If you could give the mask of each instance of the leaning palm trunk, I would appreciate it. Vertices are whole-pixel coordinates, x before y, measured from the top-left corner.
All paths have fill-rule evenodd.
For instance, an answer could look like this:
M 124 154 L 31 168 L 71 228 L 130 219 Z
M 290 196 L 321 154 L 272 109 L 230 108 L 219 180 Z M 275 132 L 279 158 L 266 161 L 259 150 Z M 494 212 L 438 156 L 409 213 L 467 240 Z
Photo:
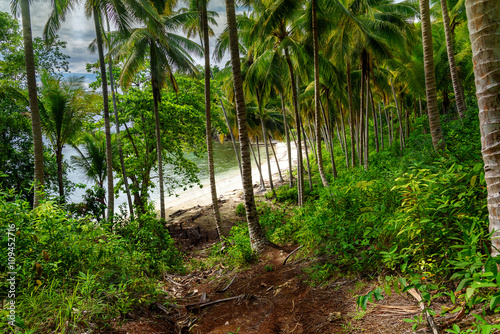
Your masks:
M 317 162 L 320 176 L 324 187 L 328 187 L 329 186 L 324 169 L 323 162 L 322 147 L 321 143 L 320 122 L 320 113 L 319 70 L 319 43 L 317 21 L 317 0 L 312 0 L 312 26 L 313 38 L 314 70 L 315 106 L 315 133 L 317 156 Z
M 466 8 L 473 58 L 477 100 L 479 105 L 479 115 L 481 135 L 482 153 L 485 166 L 484 168 L 488 194 L 489 228 L 492 233 L 491 238 L 492 245 L 491 256 L 498 256 L 500 248 L 500 181 L 500 148 L 499 144 L 500 130 L 500 101 L 499 97 L 500 85 L 500 2 L 496 0 L 482 1 L 482 2 L 466 0 Z
M 268 135 L 269 142 L 273 153 L 278 171 L 279 177 L 279 181 L 282 182 L 284 181 L 282 175 L 281 170 L 279 164 L 278 158 L 274 148 L 274 146 L 272 142 L 272 138 Z
M 459 78 L 456 64 L 455 59 L 453 43 L 453 37 L 451 31 L 450 21 L 448 9 L 447 0 L 440 0 L 442 9 L 444 30 L 445 30 L 445 37 L 450 70 L 457 108 L 457 111 L 460 118 L 464 118 L 466 109 L 462 86 L 461 82 Z
M 295 120 L 297 136 L 297 177 L 298 199 L 298 205 L 301 206 L 304 204 L 304 184 L 303 169 L 302 148 L 301 137 L 300 116 L 298 104 L 298 95 L 296 89 L 296 80 L 292 63 L 290 57 L 289 52 L 287 47 L 285 50 L 285 56 L 287 63 L 291 80 L 293 107 L 294 105 Z
M 424 53 L 424 65 L 427 101 L 427 109 L 431 134 L 433 145 L 435 150 L 441 150 L 445 147 L 445 143 L 442 131 L 441 126 L 437 101 L 437 95 L 434 68 L 433 50 L 431 24 L 430 17 L 429 0 L 420 0 L 420 5 L 422 32 L 422 41 Z
M 113 110 L 114 110 L 115 124 L 116 138 L 119 154 L 120 164 L 122 172 L 124 184 L 125 189 L 129 206 L 130 218 L 134 220 L 134 210 L 128 180 L 127 174 L 124 161 L 124 157 L 121 143 L 120 132 L 120 128 L 116 98 L 114 83 L 114 77 L 112 72 L 113 64 L 112 59 L 110 56 L 108 70 L 109 70 L 110 86 L 112 94 Z M 110 32 L 110 28 L 108 16 L 106 15 L 107 30 Z
M 208 163 L 209 178 L 210 182 L 212 205 L 216 228 L 219 238 L 221 235 L 221 228 L 220 230 L 221 219 L 217 195 L 215 179 L 215 175 L 213 153 L 212 128 L 211 123 L 211 105 L 210 82 L 211 71 L 210 66 L 209 34 L 207 12 L 207 3 L 202 3 L 201 13 L 202 17 L 203 35 L 204 57 L 205 63 L 205 107 L 206 129 L 206 139 Z
M 261 253 L 269 242 L 265 236 L 259 224 L 255 203 L 253 190 L 251 164 L 249 148 L 249 139 L 248 135 L 246 107 L 244 99 L 241 69 L 240 66 L 239 47 L 237 31 L 235 8 L 234 0 L 226 0 L 227 26 L 229 35 L 229 39 L 234 88 L 240 141 L 242 168 L 242 179 L 247 222 L 248 223 L 251 246 L 257 253 Z
M 255 152 L 251 143 L 250 144 L 250 149 L 256 165 L 259 173 L 260 179 L 260 191 L 264 191 L 266 189 L 265 187 L 265 183 L 263 177 L 262 171 L 261 164 L 255 153 Z M 257 142 L 257 149 L 258 147 L 258 140 Z M 259 157 L 260 156 L 260 152 L 258 152 Z
M 304 139 L 305 157 L 306 155 L 307 170 L 309 182 L 309 187 L 311 192 L 313 189 L 313 184 L 312 179 L 311 168 L 309 158 L 308 147 L 307 142 L 308 138 L 302 121 L 302 118 L 300 118 L 300 124 L 302 131 Z
M 347 65 L 347 70 L 346 68 L 347 76 L 347 87 L 348 97 L 349 119 L 349 123 L 351 139 L 351 166 L 354 167 L 356 166 L 355 153 L 356 148 L 355 147 L 355 128 L 354 111 L 352 99 L 352 95 L 351 72 L 350 63 L 348 60 Z
M 292 167 L 291 146 L 289 131 L 289 127 L 287 122 L 285 105 L 284 100 L 283 94 L 280 94 L 282 109 L 284 126 L 287 145 L 288 162 L 289 166 L 289 188 L 293 188 L 293 180 Z
M 159 96 L 161 93 L 156 83 L 152 82 L 153 95 L 154 111 L 155 123 L 156 145 L 157 156 L 158 166 L 159 186 L 160 198 L 160 217 L 163 221 L 166 217 L 165 210 L 165 202 L 164 181 L 163 170 L 162 153 L 161 136 L 160 125 L 159 108 L 158 103 L 160 98 Z M 153 61 L 150 62 L 153 63 Z
M 401 149 L 402 151 L 405 146 L 405 142 L 403 132 L 402 118 L 402 114 L 400 108 L 393 84 L 392 79 L 390 79 L 390 83 L 396 107 L 398 118 L 399 131 L 400 145 L 400 151 Z
M 34 207 L 36 208 L 39 204 L 42 195 L 44 183 L 44 170 L 43 151 L 42 130 L 38 102 L 34 58 L 33 53 L 33 47 L 30 15 L 29 0 L 21 0 L 20 2 L 22 19 L 23 33 L 25 64 L 27 75 L 27 82 L 32 125 L 34 152 Z
M 102 81 L 103 108 L 105 129 L 106 145 L 107 178 L 107 193 L 108 219 L 112 222 L 114 213 L 114 196 L 113 173 L 112 160 L 113 162 L 112 151 L 111 138 L 109 114 L 108 88 L 107 83 L 107 78 L 105 66 L 105 62 L 103 48 L 103 44 L 100 20 L 101 16 L 96 6 L 93 11 L 94 22 L 95 26 L 100 68 L 100 73 Z
M 268 173 L 269 180 L 271 191 L 274 195 L 274 186 L 272 178 L 271 164 L 269 151 L 268 142 L 267 127 L 265 126 L 265 122 L 262 115 L 262 111 L 261 114 L 261 124 L 264 142 L 266 157 L 267 161 Z
M 381 108 L 381 104 L 379 101 L 378 106 L 379 112 L 379 116 L 380 134 L 380 138 L 381 150 L 384 150 L 384 139 L 383 128 L 382 115 Z

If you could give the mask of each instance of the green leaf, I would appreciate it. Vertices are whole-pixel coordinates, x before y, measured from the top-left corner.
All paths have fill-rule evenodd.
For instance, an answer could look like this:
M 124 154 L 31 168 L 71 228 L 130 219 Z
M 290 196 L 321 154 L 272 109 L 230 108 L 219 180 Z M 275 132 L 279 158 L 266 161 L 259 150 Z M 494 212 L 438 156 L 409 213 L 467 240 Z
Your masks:
M 468 286 L 468 284 L 472 281 L 474 281 L 470 278 L 465 278 L 467 279 L 463 279 L 459 284 L 456 289 L 456 292 L 461 291 L 464 287 Z
M 496 306 L 500 301 L 500 292 L 496 292 L 498 293 L 494 294 L 490 301 L 490 309 L 493 310 L 494 310 Z
M 472 296 L 474 294 L 475 288 L 469 287 L 471 288 L 467 288 L 466 291 L 466 299 L 469 300 Z
M 471 186 L 474 186 L 476 182 L 477 178 L 477 175 L 473 175 L 475 176 L 472 176 L 470 183 Z
M 498 270 L 497 265 L 494 259 L 490 256 L 489 256 L 485 264 L 485 271 L 493 273 L 495 276 L 498 274 Z

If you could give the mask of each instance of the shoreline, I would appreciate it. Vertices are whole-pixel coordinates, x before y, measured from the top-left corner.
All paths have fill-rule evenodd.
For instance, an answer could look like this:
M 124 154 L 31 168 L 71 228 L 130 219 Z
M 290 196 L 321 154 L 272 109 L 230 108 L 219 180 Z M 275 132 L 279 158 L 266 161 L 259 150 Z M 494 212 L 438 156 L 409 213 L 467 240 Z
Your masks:
M 167 217 L 178 210 L 186 210 L 198 207 L 208 206 L 212 204 L 210 186 L 209 181 L 203 183 L 203 188 L 192 188 L 175 196 L 170 196 L 165 198 L 166 204 L 165 212 Z M 239 172 L 239 168 L 227 172 L 223 176 L 216 177 L 216 183 L 217 195 L 219 199 L 242 199 L 242 195 L 243 189 Z M 274 144 L 279 166 L 282 174 L 285 179 L 288 171 L 288 155 L 286 142 L 278 142 Z M 254 185 L 254 189 L 260 185 L 260 174 L 252 156 L 252 182 Z M 270 151 L 271 169 L 273 180 L 276 184 L 279 180 L 278 173 L 278 169 L 274 156 Z M 269 180 L 267 168 L 267 160 L 263 160 L 261 167 L 264 181 L 267 186 L 269 184 Z M 291 151 L 292 157 L 296 155 L 296 148 L 293 142 Z M 159 210 L 157 207 L 156 211 L 159 215 Z

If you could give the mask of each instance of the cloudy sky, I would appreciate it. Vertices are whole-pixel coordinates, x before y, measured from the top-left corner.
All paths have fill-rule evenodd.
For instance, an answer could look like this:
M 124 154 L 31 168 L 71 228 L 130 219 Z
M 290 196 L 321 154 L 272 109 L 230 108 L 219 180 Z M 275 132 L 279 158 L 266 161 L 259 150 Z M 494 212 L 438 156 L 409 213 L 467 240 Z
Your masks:
M 87 49 L 88 45 L 95 37 L 94 22 L 86 18 L 83 12 L 83 6 L 79 5 L 62 26 L 59 32 L 60 39 L 67 42 L 67 46 L 65 53 L 71 57 L 69 60 L 70 64 L 69 69 L 71 73 L 86 73 L 85 66 L 86 63 L 93 63 L 97 61 L 97 55 L 90 53 Z M 31 7 L 31 13 L 32 29 L 34 37 L 41 36 L 43 29 L 51 10 L 49 1 L 34 1 Z M 218 27 L 212 27 L 217 35 L 223 30 L 226 24 L 225 0 L 210 0 L 209 10 L 215 11 L 220 15 L 217 19 L 218 23 Z M 11 13 L 10 8 L 10 0 L 0 0 L 0 11 Z M 203 60 L 200 58 L 194 58 L 197 63 L 202 64 Z M 211 49 L 213 49 L 214 39 L 211 39 Z

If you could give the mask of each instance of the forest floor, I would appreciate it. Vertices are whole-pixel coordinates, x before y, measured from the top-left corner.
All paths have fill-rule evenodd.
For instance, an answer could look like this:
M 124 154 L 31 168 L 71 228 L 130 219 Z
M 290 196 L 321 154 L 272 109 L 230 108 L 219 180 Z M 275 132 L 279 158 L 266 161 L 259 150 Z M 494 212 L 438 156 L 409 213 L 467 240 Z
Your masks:
M 375 304 L 369 303 L 366 312 L 356 307 L 357 296 L 365 294 L 379 286 L 377 276 L 371 279 L 345 276 L 331 279 L 317 286 L 313 285 L 306 269 L 322 260 L 311 255 L 301 254 L 301 250 L 295 253 L 283 264 L 289 253 L 299 245 L 282 245 L 285 250 L 273 250 L 261 255 L 259 261 L 246 268 L 230 269 L 220 262 L 204 270 L 197 269 L 185 275 L 165 274 L 162 286 L 171 305 L 167 308 L 157 302 L 138 314 L 128 314 L 114 330 L 106 332 L 115 334 L 166 333 L 226 334 L 233 333 L 293 333 L 298 334 L 327 333 L 382 333 L 391 334 L 414 333 L 433 333 L 424 319 L 416 331 L 412 330 L 412 323 L 404 322 L 421 314 L 417 301 L 409 293 L 399 294 L 393 293 Z M 181 210 L 170 216 L 169 229 L 177 244 L 178 248 L 184 252 L 187 261 L 202 263 L 206 261 L 211 248 L 218 241 L 210 206 L 201 207 L 197 206 L 187 210 Z M 236 215 L 236 206 L 243 201 L 240 194 L 220 201 L 221 214 L 223 218 L 222 231 L 226 235 L 234 224 L 246 218 Z M 435 317 L 438 324 L 453 323 L 458 314 L 445 317 Z M 434 300 L 433 307 L 438 315 L 441 307 L 445 306 L 444 301 Z

